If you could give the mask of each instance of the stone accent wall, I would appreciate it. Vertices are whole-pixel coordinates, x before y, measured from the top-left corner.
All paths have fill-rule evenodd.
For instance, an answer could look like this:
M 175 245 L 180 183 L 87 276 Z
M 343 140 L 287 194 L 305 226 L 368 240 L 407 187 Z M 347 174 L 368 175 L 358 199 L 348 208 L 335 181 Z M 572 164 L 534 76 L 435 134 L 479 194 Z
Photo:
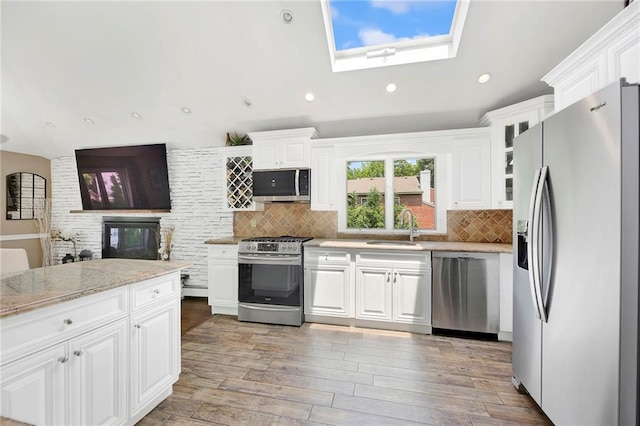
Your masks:
M 52 222 L 54 227 L 66 231 L 78 232 L 77 250 L 88 249 L 94 253 L 94 258 L 101 258 L 102 224 L 102 216 L 146 216 L 161 217 L 161 227 L 175 225 L 174 242 L 171 259 L 193 262 L 193 266 L 185 271 L 190 275 L 189 284 L 207 286 L 207 248 L 203 241 L 233 236 L 233 212 L 223 210 L 222 197 L 224 193 L 221 148 L 193 149 L 169 151 L 167 157 L 172 206 L 171 213 L 130 213 L 94 212 L 70 213 L 70 211 L 82 209 L 75 157 L 62 157 L 51 161 L 52 173 Z M 72 251 L 71 242 L 55 241 L 53 247 L 54 262 L 59 263 L 61 258 Z

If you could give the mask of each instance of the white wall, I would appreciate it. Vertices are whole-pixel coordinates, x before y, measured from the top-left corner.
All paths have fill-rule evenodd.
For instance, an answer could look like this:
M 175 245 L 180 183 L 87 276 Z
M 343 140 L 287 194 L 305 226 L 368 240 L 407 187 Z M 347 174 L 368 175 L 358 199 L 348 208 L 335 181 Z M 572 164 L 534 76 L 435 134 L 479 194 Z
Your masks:
M 54 228 L 78 233 L 78 253 L 83 249 L 90 249 L 94 254 L 94 258 L 101 258 L 102 216 L 152 216 L 161 218 L 161 226 L 175 225 L 174 244 L 171 256 L 172 260 L 182 260 L 192 262 L 193 266 L 184 271 L 190 275 L 189 284 L 207 286 L 207 249 L 204 240 L 233 236 L 233 212 L 223 211 L 222 197 L 224 193 L 223 175 L 220 171 L 222 164 L 221 148 L 204 148 L 168 151 L 167 157 L 172 206 L 171 213 L 112 213 L 108 212 L 70 213 L 70 211 L 82 209 L 75 157 L 61 157 L 51 161 L 52 191 L 52 223 Z M 71 243 L 56 241 L 53 246 L 53 255 L 54 263 L 60 263 L 60 259 L 67 253 L 73 251 Z

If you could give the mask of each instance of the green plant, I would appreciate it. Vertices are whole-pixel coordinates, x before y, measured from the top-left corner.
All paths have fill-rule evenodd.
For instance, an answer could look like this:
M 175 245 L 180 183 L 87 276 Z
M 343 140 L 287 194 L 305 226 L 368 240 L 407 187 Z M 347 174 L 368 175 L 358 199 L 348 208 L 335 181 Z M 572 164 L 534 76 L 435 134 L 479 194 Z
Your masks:
M 227 140 L 230 146 L 233 146 L 248 145 L 252 144 L 252 140 L 250 138 L 246 133 L 241 135 L 236 132 L 231 133 L 233 134 L 227 134 Z

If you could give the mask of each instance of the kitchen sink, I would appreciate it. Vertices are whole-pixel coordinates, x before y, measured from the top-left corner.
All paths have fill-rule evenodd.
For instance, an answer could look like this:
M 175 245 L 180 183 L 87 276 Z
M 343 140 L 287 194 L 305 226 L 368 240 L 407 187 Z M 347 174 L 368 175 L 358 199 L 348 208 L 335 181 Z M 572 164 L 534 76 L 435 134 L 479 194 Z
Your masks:
M 412 246 L 417 246 L 420 244 L 416 242 L 407 241 L 387 240 L 370 240 L 366 242 L 366 244 L 379 245 L 391 245 Z

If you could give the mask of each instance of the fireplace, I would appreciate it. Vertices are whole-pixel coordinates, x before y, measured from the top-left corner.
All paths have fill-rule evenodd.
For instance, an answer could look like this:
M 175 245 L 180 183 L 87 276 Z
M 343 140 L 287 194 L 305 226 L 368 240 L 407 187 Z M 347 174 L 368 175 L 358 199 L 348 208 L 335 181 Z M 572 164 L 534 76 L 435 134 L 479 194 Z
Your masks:
M 141 259 L 158 260 L 160 244 L 160 221 L 158 217 L 103 217 L 102 250 L 102 258 L 120 258 Z

